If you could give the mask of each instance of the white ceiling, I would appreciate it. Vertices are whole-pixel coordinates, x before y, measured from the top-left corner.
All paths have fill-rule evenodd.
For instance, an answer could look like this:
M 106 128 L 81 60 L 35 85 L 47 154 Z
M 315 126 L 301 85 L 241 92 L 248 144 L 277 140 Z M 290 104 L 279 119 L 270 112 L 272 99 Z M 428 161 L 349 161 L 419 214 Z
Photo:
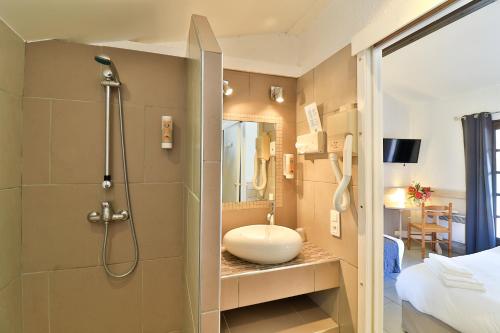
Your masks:
M 406 47 L 384 58 L 383 63 L 383 79 L 384 93 L 405 103 L 425 102 L 449 97 L 493 85 L 500 84 L 500 3 L 496 2 Z
M 208 16 L 217 37 L 231 37 L 236 36 L 286 32 L 299 33 L 332 0 L 262 0 L 258 1 L 238 0 L 66 0 L 0 0 L 0 13 L 4 20 L 24 39 L 28 41 L 56 38 L 87 42 L 96 42 L 126 40 L 152 42 L 161 42 L 182 41 L 186 38 L 191 14 L 198 14 Z

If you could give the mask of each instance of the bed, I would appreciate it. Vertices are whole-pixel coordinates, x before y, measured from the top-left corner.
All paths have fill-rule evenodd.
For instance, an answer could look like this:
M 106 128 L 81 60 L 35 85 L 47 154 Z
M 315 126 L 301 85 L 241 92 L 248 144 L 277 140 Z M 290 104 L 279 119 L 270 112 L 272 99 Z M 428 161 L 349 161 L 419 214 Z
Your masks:
M 404 251 L 404 242 L 400 239 L 388 235 L 384 235 L 384 275 L 388 275 L 401 272 L 401 268 Z
M 409 333 L 432 332 L 450 332 L 477 333 L 500 332 L 500 246 L 493 249 L 470 255 L 456 257 L 452 259 L 474 272 L 475 277 L 485 284 L 486 292 L 477 291 L 446 287 L 437 276 L 432 273 L 426 264 L 420 264 L 407 268 L 400 274 L 396 283 L 396 289 L 403 302 L 403 329 Z

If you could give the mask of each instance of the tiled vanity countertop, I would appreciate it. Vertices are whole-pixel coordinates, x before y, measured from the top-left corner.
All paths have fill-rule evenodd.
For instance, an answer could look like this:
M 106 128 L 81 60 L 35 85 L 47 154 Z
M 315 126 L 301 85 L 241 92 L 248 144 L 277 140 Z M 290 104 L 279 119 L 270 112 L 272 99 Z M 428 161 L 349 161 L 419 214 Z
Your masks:
M 226 251 L 222 253 L 221 266 L 221 311 L 270 301 L 314 292 L 327 289 L 337 288 L 339 284 L 339 259 L 311 243 L 305 241 L 301 253 L 294 259 L 286 263 L 273 265 L 264 265 L 249 263 L 234 256 Z
M 339 259 L 321 248 L 309 242 L 304 242 L 301 252 L 296 258 L 288 262 L 280 264 L 263 265 L 251 263 L 240 259 L 234 256 L 227 251 L 224 251 L 221 256 L 221 278 L 239 276 L 243 275 L 263 273 L 268 270 L 274 270 L 290 268 L 300 266 L 314 265 L 329 262 L 338 261 Z

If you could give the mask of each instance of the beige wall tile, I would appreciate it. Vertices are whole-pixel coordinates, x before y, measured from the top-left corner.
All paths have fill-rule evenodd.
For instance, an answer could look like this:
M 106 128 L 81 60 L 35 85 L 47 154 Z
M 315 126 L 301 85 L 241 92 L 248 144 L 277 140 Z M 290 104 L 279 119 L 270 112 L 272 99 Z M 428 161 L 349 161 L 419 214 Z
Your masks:
M 103 224 L 94 224 L 87 222 L 86 216 L 91 210 L 99 211 L 102 198 L 102 190 L 99 185 L 70 185 L 46 186 L 31 186 L 23 187 L 22 208 L 23 213 L 22 217 L 23 239 L 22 243 L 23 255 L 23 272 L 30 272 L 77 267 L 84 267 L 97 265 L 103 236 Z
M 340 264 L 337 260 L 336 262 L 332 262 L 320 264 L 315 266 L 315 291 L 317 291 L 334 288 L 338 288 L 339 286 L 340 275 L 339 268 Z
M 53 101 L 52 121 L 51 178 L 53 183 L 102 183 L 104 171 L 104 124 L 103 117 L 104 113 L 102 103 L 63 101 Z M 144 147 L 144 109 L 124 104 L 124 113 L 127 155 L 129 171 L 129 181 L 134 182 L 143 181 Z M 115 182 L 123 182 L 122 166 L 119 133 L 118 111 L 115 105 L 113 112 L 111 154 L 111 174 Z
M 222 54 L 218 53 L 206 52 L 204 56 L 205 65 L 204 70 L 203 104 L 203 129 L 202 133 L 203 137 L 203 161 L 221 161 L 222 131 L 222 116 L 223 112 L 222 97 Z
M 182 315 L 184 310 L 184 306 L 181 301 L 183 296 L 183 288 L 179 287 L 183 285 L 183 265 L 182 258 L 178 257 L 176 258 L 150 260 L 142 262 L 142 284 L 143 288 L 142 293 L 142 309 L 143 333 L 169 332 L 182 329 Z
M 102 103 L 91 102 L 53 101 L 52 120 L 51 167 L 51 177 L 52 183 L 60 184 L 67 183 L 101 183 L 104 169 L 104 138 L 103 107 Z
M 23 91 L 24 72 L 25 50 L 25 46 L 24 41 L 11 30 L 4 22 L 0 22 L 0 40 L 2 40 L 0 47 L 0 89 L 21 97 Z
M 140 267 L 129 277 L 125 279 L 114 279 L 107 277 L 101 266 L 88 268 L 55 271 L 50 273 L 50 315 L 51 333 L 86 333 L 90 332 L 97 333 L 122 332 L 136 333 L 141 331 L 141 323 L 140 319 L 141 313 L 141 282 Z M 111 268 L 117 271 L 125 270 L 127 264 L 121 264 Z
M 199 200 L 194 196 L 192 192 L 188 193 L 186 207 L 187 210 L 186 215 L 186 248 L 185 255 L 186 259 L 185 269 L 187 288 L 189 294 L 191 310 L 193 314 L 194 326 L 198 326 L 200 304 L 198 295 L 200 291 L 200 227 L 200 214 L 201 212 Z
M 297 206 L 297 215 L 298 227 L 305 228 L 306 236 L 310 234 L 313 226 L 314 220 L 314 211 L 315 213 L 314 202 L 315 198 L 314 193 L 314 183 L 310 181 L 303 181 L 299 187 L 298 185 Z
M 23 101 L 23 127 L 22 131 L 23 147 L 23 157 L 22 180 L 23 184 L 50 184 L 50 144 L 51 122 L 51 100 L 46 100 L 25 98 Z
M 53 40 L 49 41 L 36 42 L 27 44 L 26 49 L 26 59 L 25 76 L 24 97 L 41 97 L 74 100 L 86 100 L 95 101 L 104 99 L 103 88 L 100 86 L 102 66 L 94 60 L 94 56 L 102 53 L 101 47 L 92 46 Z
M 354 219 L 351 210 L 342 213 L 341 218 L 341 238 L 334 238 L 329 231 L 329 217 L 332 204 L 332 198 L 337 186 L 329 183 L 315 182 L 315 214 L 314 225 L 308 238 L 314 243 L 325 249 L 331 253 L 349 262 L 353 265 L 357 265 L 357 219 Z M 353 192 L 358 191 L 354 188 Z
M 336 238 L 331 236 L 329 232 L 329 216 L 332 205 L 332 198 L 337 182 L 331 169 L 330 162 L 326 156 L 316 156 L 312 159 L 307 159 L 302 156 L 297 157 L 297 211 L 298 225 L 305 228 L 308 240 L 336 255 L 352 268 L 357 266 L 357 190 L 358 181 L 357 158 L 353 159 L 353 174 L 350 187 L 352 206 L 347 212 L 342 213 L 341 230 L 341 238 Z M 355 103 L 357 94 L 356 81 L 356 58 L 351 55 L 349 45 L 297 80 L 296 126 L 298 135 L 308 133 L 308 126 L 303 111 L 303 105 L 313 102 L 317 103 L 320 116 L 323 120 L 323 125 L 326 126 L 326 118 L 342 105 Z M 357 299 L 350 296 L 350 303 L 344 302 L 340 305 L 340 298 L 347 299 L 345 286 L 342 282 L 339 290 L 330 290 L 314 293 L 314 299 L 326 311 L 331 314 L 334 319 L 338 319 L 339 310 L 342 306 L 347 307 L 347 312 L 342 315 L 343 321 L 348 323 L 340 330 L 349 332 L 356 328 L 350 319 L 353 313 L 357 311 Z M 351 273 L 349 280 L 357 291 L 357 275 Z
M 21 103 L 21 99 L 10 94 L 0 91 L 0 145 L 2 153 L 0 155 L 0 188 L 12 188 L 20 185 L 21 179 L 21 124 L 22 118 Z
M 22 278 L 23 298 L 23 333 L 50 333 L 49 320 L 49 272 L 41 272 L 43 273 L 23 274 Z
M 139 243 L 139 254 L 141 259 L 150 259 L 170 257 L 177 257 L 182 255 L 183 232 L 182 215 L 182 183 L 171 183 L 169 184 L 131 184 L 130 188 L 134 222 Z M 117 263 L 131 260 L 133 255 L 129 227 L 127 223 L 115 224 L 110 227 L 112 237 L 110 240 L 113 244 L 108 255 L 110 262 Z M 126 209 L 126 203 L 123 185 L 115 185 L 113 190 L 104 197 L 113 204 L 114 209 L 119 210 Z
M 185 101 L 186 59 L 183 58 L 123 49 L 104 47 L 102 52 L 110 56 L 118 70 L 122 84 L 123 94 L 123 99 L 133 104 L 148 106 L 175 107 L 184 107 Z
M 21 266 L 21 193 L 20 188 L 6 190 L 0 190 L 0 278 L 0 290 L 8 285 L 14 279 L 19 278 Z
M 185 123 L 185 110 L 177 108 L 146 107 L 145 114 L 145 126 L 148 130 L 145 132 L 144 161 L 144 176 L 145 182 L 179 182 L 183 180 L 183 167 L 184 163 L 182 149 L 185 143 Z M 161 116 L 168 115 L 173 117 L 174 127 L 174 144 L 172 149 L 167 150 L 161 148 Z
M 202 313 L 201 318 L 201 332 L 205 333 L 219 333 L 220 329 L 220 315 L 219 311 L 210 311 L 212 312 L 208 312 Z
M 220 296 L 221 300 L 220 309 L 222 311 L 230 309 L 237 308 L 238 306 L 238 278 L 226 278 L 221 280 L 221 287 Z
M 255 73 L 250 73 L 250 99 L 257 101 L 268 101 L 271 103 L 275 103 L 270 98 L 270 86 L 279 86 L 283 88 L 284 104 L 292 104 L 295 108 L 296 98 L 296 80 L 295 78 Z M 291 114 L 292 118 L 288 121 L 295 121 L 295 115 Z
M 314 292 L 314 268 L 310 266 L 306 267 L 284 270 L 279 270 L 271 273 L 245 276 L 239 278 L 239 306 L 245 306 L 297 295 Z
M 266 216 L 270 209 L 264 208 L 253 208 L 249 209 L 223 209 L 223 218 L 222 235 L 235 228 L 247 225 L 256 224 L 263 224 L 267 223 Z
M 225 69 L 223 73 L 224 80 L 229 81 L 229 85 L 233 88 L 233 93 L 229 96 L 224 96 L 224 106 L 234 104 L 244 103 L 248 101 L 250 96 L 250 73 L 241 71 L 229 70 Z
M 297 79 L 297 93 L 296 102 L 297 108 L 296 121 L 297 123 L 306 121 L 306 117 L 303 108 L 306 105 L 314 102 L 314 72 L 315 71 L 311 70 L 302 76 Z
M 224 313 L 230 332 L 239 333 L 272 332 L 291 332 L 300 333 L 301 331 L 293 330 L 302 327 L 303 321 L 299 314 L 293 308 L 287 300 L 279 300 L 250 307 L 236 309 L 228 311 Z
M 22 333 L 22 312 L 21 289 L 21 282 L 19 278 L 16 278 L 6 287 L 0 291 L 0 332 L 18 333 Z
M 314 93 L 316 104 L 323 104 L 323 108 L 331 111 L 345 104 L 356 102 L 356 82 L 357 77 L 356 72 L 356 57 L 351 55 L 351 47 L 349 45 L 332 56 L 319 65 L 314 70 Z
M 179 331 L 181 327 L 172 323 L 181 321 L 182 315 L 175 315 L 180 297 L 169 298 L 164 295 L 183 291 L 182 269 L 166 263 L 176 259 L 181 267 L 184 241 L 182 214 L 182 171 L 185 163 L 180 153 L 165 160 L 160 148 L 160 115 L 174 111 L 174 118 L 179 127 L 176 132 L 181 134 L 176 142 L 177 152 L 184 145 L 182 132 L 186 126 L 182 121 L 184 116 L 186 63 L 185 59 L 134 51 L 104 48 L 56 41 L 30 43 L 27 51 L 26 78 L 26 98 L 29 102 L 26 123 L 32 126 L 26 128 L 32 136 L 25 139 L 35 146 L 25 150 L 25 161 L 39 168 L 27 174 L 23 191 L 24 227 L 23 252 L 25 272 L 50 271 L 51 277 L 51 332 L 141 332 L 141 319 L 145 330 L 165 329 L 169 332 Z M 100 85 L 102 67 L 92 59 L 98 53 L 108 53 L 118 68 L 123 85 L 126 142 L 132 201 L 139 243 L 141 259 L 177 257 L 148 262 L 144 269 L 145 279 L 149 279 L 145 291 L 144 306 L 154 306 L 153 310 L 143 315 L 156 317 L 146 321 L 141 318 L 141 264 L 132 277 L 120 281 L 108 279 L 100 265 L 100 254 L 104 231 L 103 224 L 89 224 L 86 219 L 88 212 L 101 210 L 101 201 L 110 200 L 115 210 L 127 208 L 124 200 L 117 103 L 114 97 L 112 128 L 112 176 L 115 182 L 112 192 L 106 194 L 100 187 L 103 175 L 104 154 L 103 89 Z M 129 224 L 116 223 L 110 226 L 110 244 L 109 263 L 123 263 L 112 268 L 119 272 L 127 270 L 133 255 Z M 156 311 L 174 301 L 176 307 L 164 317 L 158 318 Z M 51 125 L 32 128 L 51 118 L 46 106 L 53 102 Z M 158 282 L 156 273 L 174 279 L 164 287 Z M 50 142 L 52 147 L 46 149 L 38 148 Z M 40 183 L 57 185 L 32 186 Z M 74 82 L 68 83 L 68 72 Z
M 358 312 L 357 308 L 358 288 L 358 284 L 357 280 L 358 276 L 358 269 L 343 260 L 341 263 L 341 286 L 339 290 L 339 324 L 341 332 L 357 332 L 357 318 Z
M 144 182 L 145 140 L 145 133 L 153 129 L 145 126 L 144 108 L 126 103 L 123 106 L 124 117 L 125 141 L 129 182 Z M 111 130 L 112 134 L 111 145 L 111 173 L 115 183 L 123 183 L 123 171 L 119 115 L 118 105 L 114 104 L 112 108 L 112 117 Z M 102 182 L 103 172 L 104 172 L 103 165 L 98 163 L 95 157 L 91 161 L 99 166 L 101 174 L 99 182 Z M 100 116 L 102 119 L 104 115 L 103 107 L 99 106 Z M 104 147 L 104 141 L 100 141 L 99 145 Z
M 201 260 L 201 312 L 207 312 L 219 309 L 220 285 L 220 255 L 221 233 L 221 162 L 203 162 L 203 194 L 201 216 L 201 244 L 202 248 L 200 262 Z

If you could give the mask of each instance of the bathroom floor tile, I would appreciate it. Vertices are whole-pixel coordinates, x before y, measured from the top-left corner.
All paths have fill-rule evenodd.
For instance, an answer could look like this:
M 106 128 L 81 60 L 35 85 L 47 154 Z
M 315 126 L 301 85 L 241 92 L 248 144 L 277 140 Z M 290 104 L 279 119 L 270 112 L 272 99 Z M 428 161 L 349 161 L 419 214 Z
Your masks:
M 261 304 L 232 310 L 224 312 L 221 324 L 221 332 L 242 333 L 258 332 L 263 333 L 300 333 L 323 332 L 333 329 L 333 333 L 337 328 L 337 324 L 314 303 L 306 296 L 300 296 L 292 298 L 284 299 Z M 227 323 L 227 327 L 223 326 Z

